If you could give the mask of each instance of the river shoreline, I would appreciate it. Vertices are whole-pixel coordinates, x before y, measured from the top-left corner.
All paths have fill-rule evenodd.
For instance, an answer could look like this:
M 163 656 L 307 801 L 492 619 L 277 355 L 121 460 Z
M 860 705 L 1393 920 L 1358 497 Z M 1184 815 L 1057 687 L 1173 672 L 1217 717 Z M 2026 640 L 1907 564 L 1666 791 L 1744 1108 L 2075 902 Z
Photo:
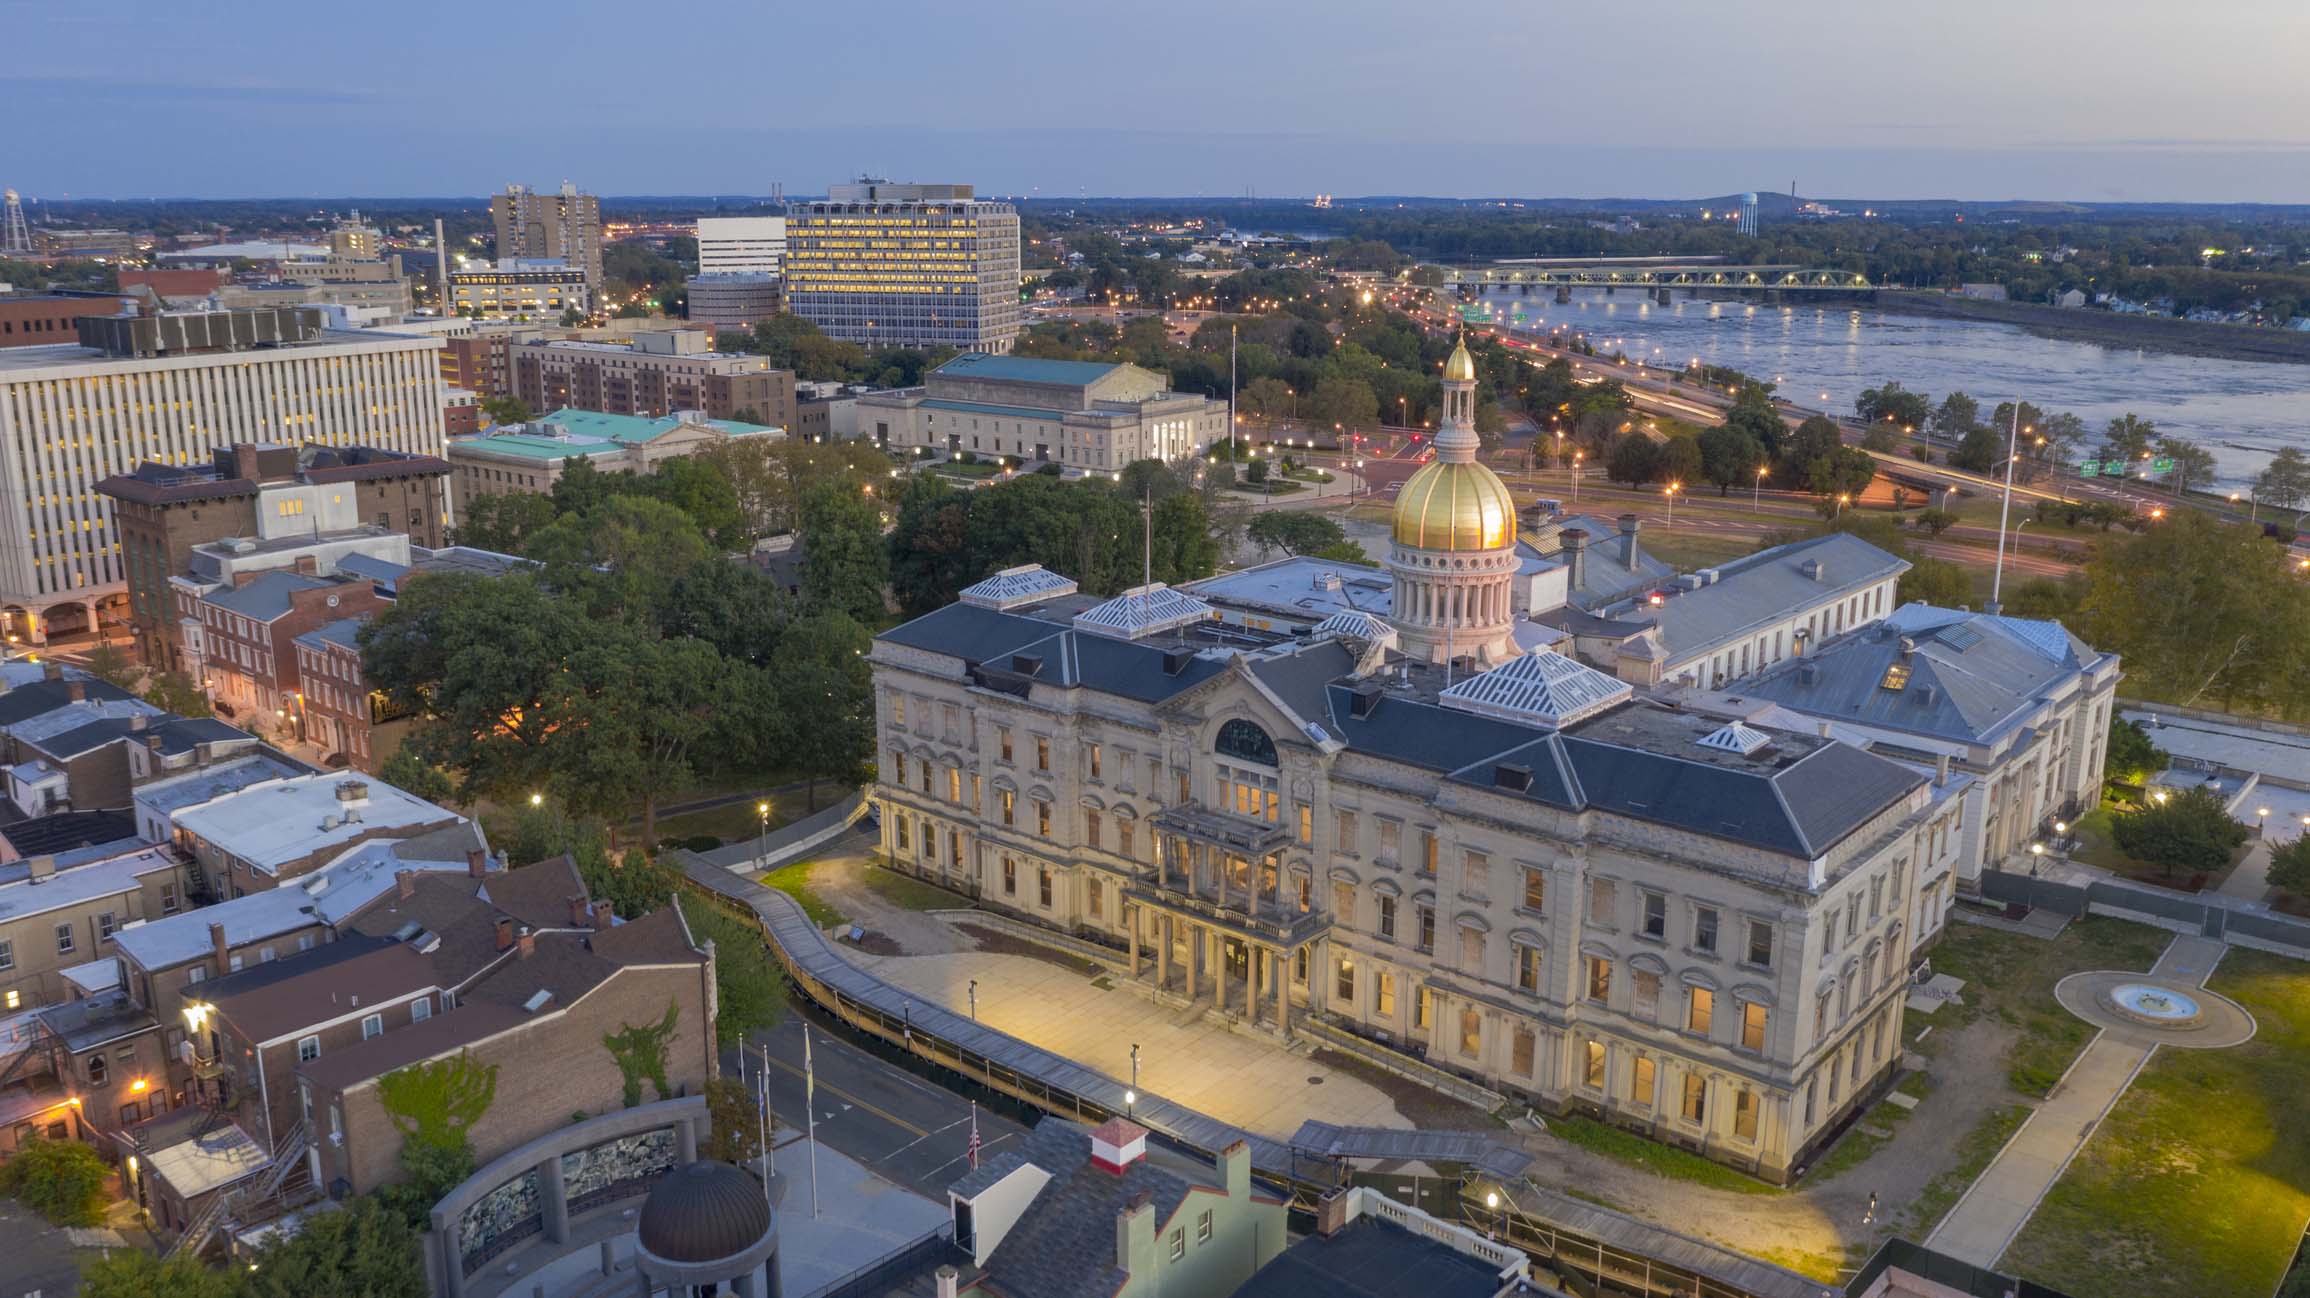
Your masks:
M 2015 326 L 2041 338 L 2086 343 L 2115 351 L 2149 351 L 2214 359 L 2267 363 L 2310 364 L 2310 333 L 2257 327 L 2203 323 L 2167 317 L 2122 315 L 2096 309 L 2068 309 L 2028 303 L 1961 298 L 1943 294 L 1888 291 L 1877 294 L 1873 307 L 1883 312 Z

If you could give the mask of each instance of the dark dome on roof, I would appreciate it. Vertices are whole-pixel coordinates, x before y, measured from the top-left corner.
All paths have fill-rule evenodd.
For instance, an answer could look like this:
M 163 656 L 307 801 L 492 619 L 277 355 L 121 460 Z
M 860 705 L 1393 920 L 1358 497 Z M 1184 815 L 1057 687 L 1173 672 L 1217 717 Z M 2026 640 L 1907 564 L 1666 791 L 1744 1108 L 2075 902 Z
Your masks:
M 757 1246 L 772 1230 L 772 1216 L 760 1182 L 736 1166 L 723 1162 L 702 1160 L 676 1168 L 651 1189 L 639 1213 L 639 1244 L 651 1254 L 666 1261 L 689 1264 L 708 1263 L 741 1254 Z

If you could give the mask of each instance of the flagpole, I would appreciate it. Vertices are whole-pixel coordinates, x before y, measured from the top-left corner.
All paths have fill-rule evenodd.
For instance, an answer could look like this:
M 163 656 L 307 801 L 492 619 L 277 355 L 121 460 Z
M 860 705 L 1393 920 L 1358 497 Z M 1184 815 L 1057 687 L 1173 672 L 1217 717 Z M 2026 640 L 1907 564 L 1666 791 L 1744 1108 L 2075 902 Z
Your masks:
M 803 1037 L 805 1060 L 806 1106 L 806 1131 L 811 1189 L 811 1216 L 815 1219 L 819 1214 L 816 1166 L 814 1081 L 814 1067 L 807 1025 L 803 1024 Z
M 772 1197 L 772 1182 L 775 1174 L 771 1159 L 771 1129 L 769 1121 L 768 1069 L 765 1049 L 765 1065 L 756 1076 L 760 1090 L 758 1100 L 758 1137 L 763 1174 L 763 1189 L 766 1207 L 776 1210 Z M 740 1057 L 743 1063 L 743 1044 Z
M 769 1086 L 769 1064 L 766 1045 L 760 1047 L 763 1060 L 762 1066 L 756 1071 L 761 1097 L 760 1107 L 766 1165 L 771 1176 L 776 1174 L 774 1146 L 775 1123 L 771 1105 Z

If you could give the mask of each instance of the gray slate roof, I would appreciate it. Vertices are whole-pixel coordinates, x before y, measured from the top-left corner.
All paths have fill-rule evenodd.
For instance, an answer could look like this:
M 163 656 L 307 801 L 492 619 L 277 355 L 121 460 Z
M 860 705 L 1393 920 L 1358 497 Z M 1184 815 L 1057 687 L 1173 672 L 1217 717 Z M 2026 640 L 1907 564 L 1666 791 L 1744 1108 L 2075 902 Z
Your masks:
M 1825 643 L 1815 652 L 1734 687 L 1741 697 L 1771 700 L 1799 712 L 1868 726 L 1969 743 L 1990 743 L 2025 722 L 2048 691 L 2104 657 L 2054 623 L 1912 604 L 1897 609 L 1883 622 Z M 1906 662 L 1908 675 L 1898 688 L 1888 688 L 1889 669 Z
M 1024 1160 L 1051 1174 L 1051 1179 L 984 1265 L 995 1288 L 1009 1298 L 1067 1298 L 1114 1293 L 1126 1276 L 1115 1264 L 1118 1211 L 1144 1192 L 1152 1198 L 1158 1240 L 1192 1187 L 1185 1178 L 1140 1159 L 1118 1175 L 1091 1164 L 1089 1129 L 1058 1118 L 1044 1118 L 1028 1135 L 1022 1148 Z
M 291 608 L 291 595 L 296 592 L 318 589 L 339 583 L 285 569 L 269 570 L 240 587 L 216 590 L 203 598 L 216 606 L 260 622 L 269 622 L 286 614 Z
M 1848 533 L 1831 533 L 1761 551 L 1716 567 L 1717 580 L 1696 590 L 1672 591 L 1660 606 L 1635 611 L 1656 623 L 1671 661 L 1716 648 L 1752 629 L 1783 621 L 1801 608 L 1830 601 L 1905 572 L 1909 562 Z M 1806 564 L 1818 564 L 1818 577 L 1806 575 Z
M 1361 1216 L 1336 1235 L 1312 1235 L 1300 1240 L 1261 1269 L 1235 1291 L 1233 1298 L 1428 1298 L 1494 1298 L 1503 1285 L 1498 1270 L 1482 1260 L 1378 1218 Z
M 973 666 L 985 666 L 1005 675 L 1012 672 L 1014 655 L 1029 655 L 1043 660 L 1031 682 L 1064 687 L 1081 686 L 1146 702 L 1160 701 L 1218 674 L 1224 666 L 1212 658 L 1190 657 L 1175 673 L 1164 670 L 1166 651 L 1161 642 L 1119 640 L 1109 636 L 1080 633 L 1045 620 L 956 603 L 886 631 L 877 639 L 958 658 Z

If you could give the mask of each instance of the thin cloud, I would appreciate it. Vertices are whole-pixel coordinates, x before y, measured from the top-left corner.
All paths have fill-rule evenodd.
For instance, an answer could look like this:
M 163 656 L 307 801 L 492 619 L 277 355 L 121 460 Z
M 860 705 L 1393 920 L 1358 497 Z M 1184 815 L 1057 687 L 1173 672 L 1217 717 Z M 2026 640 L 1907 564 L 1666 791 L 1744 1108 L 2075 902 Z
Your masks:
M 78 99 L 130 103 L 184 102 L 205 103 L 231 102 L 304 107 L 384 103 L 383 97 L 367 90 L 284 85 L 167 83 L 111 74 L 85 76 L 0 78 L 0 87 L 23 91 L 68 94 Z

